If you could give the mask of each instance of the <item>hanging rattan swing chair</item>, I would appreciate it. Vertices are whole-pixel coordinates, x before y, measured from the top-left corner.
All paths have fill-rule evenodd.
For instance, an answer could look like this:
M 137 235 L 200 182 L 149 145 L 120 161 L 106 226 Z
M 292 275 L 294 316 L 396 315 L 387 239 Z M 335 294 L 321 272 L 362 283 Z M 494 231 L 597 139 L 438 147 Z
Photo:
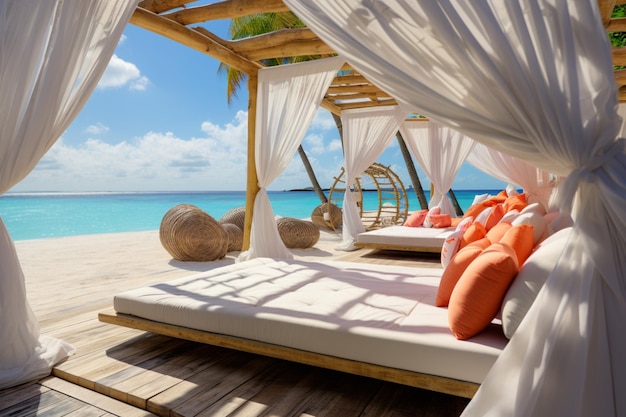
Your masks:
M 398 175 L 387 166 L 375 162 L 359 176 L 354 184 L 350 185 L 350 189 L 355 195 L 360 211 L 360 216 L 366 230 L 404 223 L 408 215 L 408 200 L 405 188 Z M 345 179 L 345 171 L 343 167 L 339 176 L 335 178 L 335 182 L 329 191 L 328 202 L 342 208 L 346 188 Z

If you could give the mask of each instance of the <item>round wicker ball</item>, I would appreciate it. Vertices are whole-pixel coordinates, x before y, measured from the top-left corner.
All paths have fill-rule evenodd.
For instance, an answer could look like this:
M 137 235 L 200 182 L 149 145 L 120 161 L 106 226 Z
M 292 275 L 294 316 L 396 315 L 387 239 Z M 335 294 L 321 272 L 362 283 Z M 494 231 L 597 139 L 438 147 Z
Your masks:
M 311 221 L 319 227 L 327 228 L 333 230 L 342 225 L 342 210 L 334 204 L 330 203 L 324 203 L 314 208 L 314 209 L 311 215 Z M 323 218 L 325 213 L 327 213 L 327 219 Z
M 277 226 L 280 237 L 287 248 L 309 248 L 315 245 L 319 239 L 320 235 L 320 232 L 318 227 L 310 221 L 287 217 L 277 219 Z
M 223 215 L 219 221 L 220 224 L 224 224 L 229 223 L 233 224 L 237 226 L 242 230 L 244 230 L 245 214 L 245 207 L 237 207 L 230 210 Z
M 235 251 L 241 251 L 243 244 L 243 231 L 237 225 L 230 223 L 223 223 L 222 226 L 226 232 L 228 237 L 228 247 L 227 252 Z
M 181 204 L 169 209 L 161 221 L 159 237 L 162 245 L 174 259 L 182 261 L 210 261 L 223 258 L 227 252 L 228 242 L 228 237 L 226 232 L 223 228 L 215 219 L 198 207 L 188 204 Z

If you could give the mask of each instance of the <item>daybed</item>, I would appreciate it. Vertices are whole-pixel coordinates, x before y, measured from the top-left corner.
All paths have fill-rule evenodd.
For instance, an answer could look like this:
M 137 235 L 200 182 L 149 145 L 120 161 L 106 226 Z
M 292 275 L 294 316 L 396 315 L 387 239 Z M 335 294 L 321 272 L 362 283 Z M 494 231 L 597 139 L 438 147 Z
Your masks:
M 101 313 L 99 317 L 101 321 L 148 331 L 333 369 L 471 398 L 479 385 L 507 342 L 497 321 L 475 337 L 462 341 L 455 338 L 448 325 L 447 309 L 434 306 L 442 269 L 368 264 L 335 261 L 315 262 L 258 258 L 168 282 L 131 290 L 115 296 L 114 311 Z
M 455 227 L 439 228 L 417 227 L 411 227 L 400 225 L 396 225 L 368 231 L 357 234 L 354 246 L 361 248 L 408 251 L 440 253 L 444 242 L 455 230 Z

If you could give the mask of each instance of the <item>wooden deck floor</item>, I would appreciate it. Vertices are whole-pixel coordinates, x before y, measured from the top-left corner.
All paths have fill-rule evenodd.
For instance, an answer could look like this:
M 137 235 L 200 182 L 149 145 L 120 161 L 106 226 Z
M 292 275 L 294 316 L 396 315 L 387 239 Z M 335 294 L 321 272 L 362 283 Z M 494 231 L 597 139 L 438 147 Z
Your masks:
M 467 403 L 466 399 L 260 356 L 161 336 L 98 322 L 97 313 L 111 308 L 113 294 L 124 290 L 189 274 L 188 270 L 170 262 L 159 274 L 148 274 L 137 271 L 115 275 L 94 273 L 92 277 L 72 278 L 72 274 L 57 274 L 46 279 L 30 279 L 26 270 L 29 301 L 41 323 L 43 333 L 63 339 L 78 348 L 76 354 L 54 368 L 52 376 L 36 383 L 0 392 L 0 416 L 23 416 L 32 415 L 55 416 L 136 416 L 149 415 L 170 416 L 376 416 L 458 416 Z M 416 254 L 390 253 L 375 253 L 363 250 L 344 255 L 343 260 L 429 266 L 437 265 L 433 257 L 416 260 Z

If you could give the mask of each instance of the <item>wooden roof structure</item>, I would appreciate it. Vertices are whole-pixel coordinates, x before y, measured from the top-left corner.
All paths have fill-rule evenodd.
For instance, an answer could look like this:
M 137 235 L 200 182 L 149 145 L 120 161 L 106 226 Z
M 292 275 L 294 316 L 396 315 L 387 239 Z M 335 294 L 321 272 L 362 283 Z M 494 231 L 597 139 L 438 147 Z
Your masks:
M 248 77 L 249 106 L 248 111 L 248 168 L 246 214 L 244 229 L 244 250 L 249 248 L 253 203 L 258 190 L 254 153 L 257 79 L 258 70 L 264 67 L 262 59 L 304 56 L 331 56 L 336 53 L 310 29 L 285 29 L 249 38 L 237 40 L 224 39 L 209 31 L 212 22 L 264 13 L 277 13 L 291 11 L 281 0 L 142 0 L 138 5 L 130 20 L 131 24 L 141 27 L 212 57 L 231 67 L 246 73 Z M 368 80 L 360 73 L 346 64 L 332 82 L 320 106 L 337 115 L 346 109 L 398 104 L 395 99 Z M 608 33 L 626 32 L 626 18 L 611 18 L 615 6 L 626 4 L 626 0 L 597 0 L 604 25 Z M 626 66 L 626 46 L 612 50 L 615 81 L 619 87 L 619 100 L 626 103 L 626 69 L 619 69 Z
M 143 0 L 139 4 L 130 21 L 133 24 L 159 34 L 216 59 L 249 75 L 255 75 L 259 68 L 263 68 L 262 59 L 313 55 L 330 56 L 336 53 L 309 29 L 286 29 L 250 38 L 238 40 L 223 39 L 211 32 L 207 24 L 213 21 L 224 20 L 256 14 L 286 12 L 290 9 L 280 0 Z M 322 107 L 336 114 L 340 114 L 341 110 L 354 108 L 396 104 L 395 99 L 370 82 L 366 78 L 350 67 L 346 65 L 332 83 L 323 100 Z M 626 18 L 610 18 L 615 5 L 626 4 L 626 0 L 597 0 L 607 32 L 626 32 Z M 619 87 L 619 101 L 626 101 L 626 69 L 616 69 L 615 80 Z M 613 59 L 615 66 L 626 66 L 626 47 L 613 49 Z

